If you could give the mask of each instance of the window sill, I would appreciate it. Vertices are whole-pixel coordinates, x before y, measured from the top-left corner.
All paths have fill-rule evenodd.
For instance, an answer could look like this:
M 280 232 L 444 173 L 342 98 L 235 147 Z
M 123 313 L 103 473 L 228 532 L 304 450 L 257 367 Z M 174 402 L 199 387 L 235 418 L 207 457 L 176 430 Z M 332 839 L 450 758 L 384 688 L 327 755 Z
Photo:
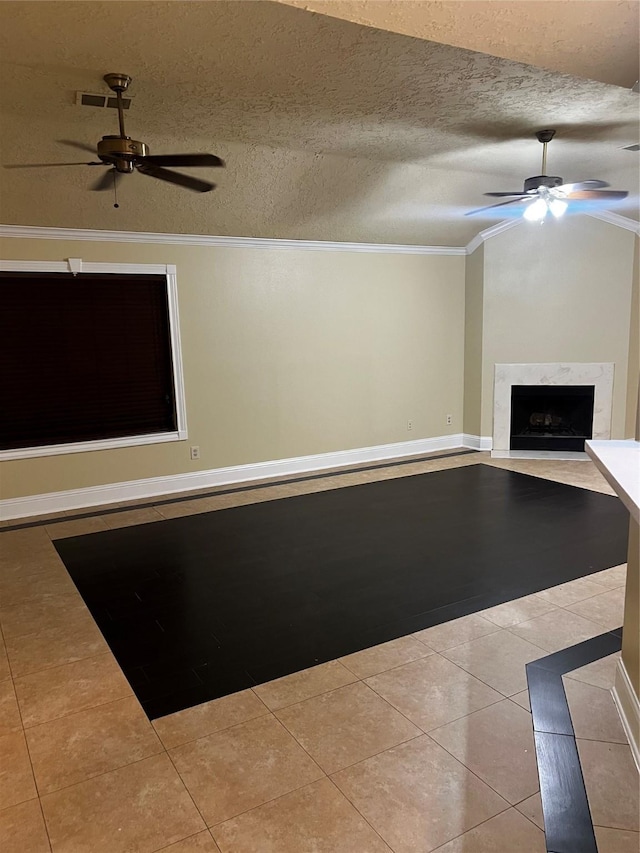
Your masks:
M 187 430 L 176 431 L 91 441 L 54 445 L 13 449 L 0 451 L 0 461 L 6 461 L 83 452 L 106 450 L 127 447 L 187 440 Z

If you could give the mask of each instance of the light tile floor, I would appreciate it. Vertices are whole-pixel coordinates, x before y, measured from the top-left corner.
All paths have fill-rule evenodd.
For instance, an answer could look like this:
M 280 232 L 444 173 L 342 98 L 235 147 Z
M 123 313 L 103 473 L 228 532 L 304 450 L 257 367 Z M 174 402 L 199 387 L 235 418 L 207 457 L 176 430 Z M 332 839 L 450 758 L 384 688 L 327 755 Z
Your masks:
M 0 534 L 0 851 L 14 853 L 377 853 L 544 853 L 545 847 L 524 663 L 622 624 L 624 565 L 460 619 L 149 723 L 52 546 L 53 539 L 239 505 L 465 465 L 490 464 L 611 494 L 611 490 L 591 463 L 496 460 L 477 454 L 418 462 L 312 480 L 146 508 L 129 505 L 126 512 L 52 523 Z M 575 671 L 565 678 L 601 853 L 638 853 L 638 777 L 610 694 L 617 655 Z

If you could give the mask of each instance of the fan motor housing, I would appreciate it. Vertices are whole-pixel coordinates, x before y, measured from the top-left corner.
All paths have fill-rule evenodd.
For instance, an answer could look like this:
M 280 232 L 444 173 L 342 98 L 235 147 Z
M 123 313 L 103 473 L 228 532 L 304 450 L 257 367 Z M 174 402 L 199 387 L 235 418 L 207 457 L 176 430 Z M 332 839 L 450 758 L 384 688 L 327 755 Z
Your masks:
M 552 188 L 557 187 L 563 184 L 563 178 L 556 176 L 539 175 L 527 178 L 524 183 L 524 193 L 535 193 L 540 186 L 544 186 L 548 188 Z
M 137 157 L 143 157 L 149 155 L 149 148 L 145 143 L 135 140 L 130 137 L 123 137 L 112 135 L 102 137 L 97 147 L 97 152 L 99 157 L 103 162 L 115 165 L 117 171 L 128 172 L 133 171 L 134 162 Z

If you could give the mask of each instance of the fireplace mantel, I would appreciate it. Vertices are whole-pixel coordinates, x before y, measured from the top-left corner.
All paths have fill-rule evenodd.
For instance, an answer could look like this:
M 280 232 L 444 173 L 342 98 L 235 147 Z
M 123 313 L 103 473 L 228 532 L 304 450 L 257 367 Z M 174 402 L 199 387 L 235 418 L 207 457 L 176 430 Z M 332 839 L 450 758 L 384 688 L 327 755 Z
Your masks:
M 492 457 L 538 458 L 561 458 L 561 454 L 551 451 L 510 451 L 511 390 L 513 385 L 593 385 L 595 390 L 594 400 L 593 439 L 609 439 L 611 434 L 614 363 L 528 363 L 522 364 L 496 364 L 494 378 L 493 443 Z M 571 453 L 566 458 L 588 458 L 584 453 Z

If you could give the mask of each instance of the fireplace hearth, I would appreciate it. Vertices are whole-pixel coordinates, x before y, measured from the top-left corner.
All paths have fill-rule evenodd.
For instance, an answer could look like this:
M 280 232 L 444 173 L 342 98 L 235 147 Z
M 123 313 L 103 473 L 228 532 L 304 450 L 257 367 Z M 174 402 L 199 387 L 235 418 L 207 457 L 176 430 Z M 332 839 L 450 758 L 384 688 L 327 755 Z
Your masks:
M 594 385 L 511 385 L 510 450 L 584 452 L 584 440 L 592 438 L 595 390 Z

